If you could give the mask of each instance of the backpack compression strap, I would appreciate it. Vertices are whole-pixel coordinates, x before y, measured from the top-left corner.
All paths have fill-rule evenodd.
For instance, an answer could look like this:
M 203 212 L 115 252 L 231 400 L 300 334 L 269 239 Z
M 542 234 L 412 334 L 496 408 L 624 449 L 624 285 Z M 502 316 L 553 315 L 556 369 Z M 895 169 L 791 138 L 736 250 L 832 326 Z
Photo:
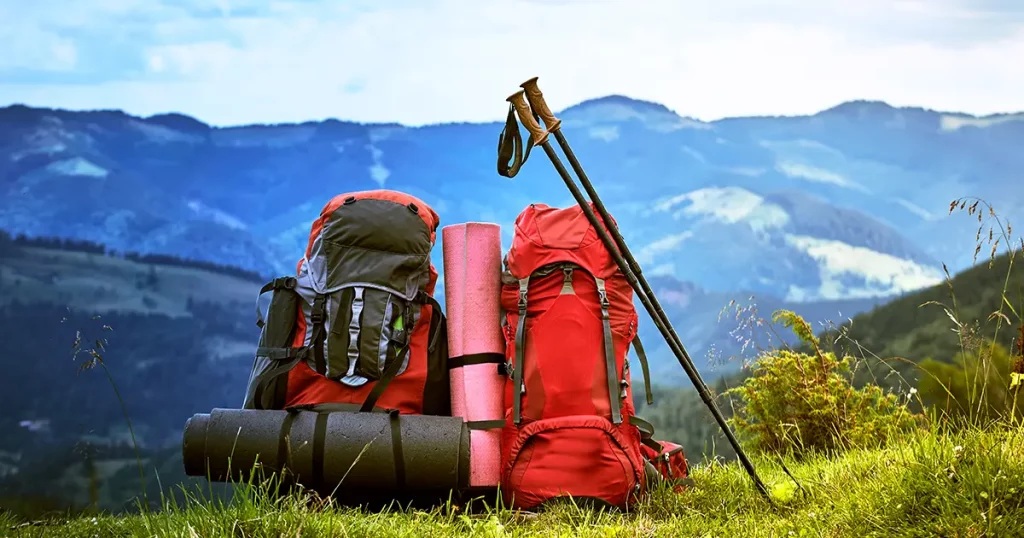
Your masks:
M 505 126 L 499 136 L 497 169 L 499 174 L 508 178 L 514 177 L 518 172 L 520 168 L 527 160 L 533 145 L 533 134 L 529 137 L 524 156 L 523 151 L 523 143 L 519 129 L 514 106 L 510 104 Z M 539 122 L 539 116 L 534 112 L 535 119 Z
M 522 396 L 525 391 L 525 387 L 523 383 L 524 367 L 523 363 L 525 354 L 524 346 L 525 342 L 525 325 L 527 310 L 527 292 L 530 276 L 519 280 L 518 313 L 517 327 L 515 335 L 515 361 L 512 372 L 514 389 L 513 410 L 513 423 L 517 425 L 521 422 L 521 406 Z
M 312 323 L 313 331 L 310 342 L 311 351 L 313 355 L 316 372 L 322 375 L 326 375 L 326 362 L 324 354 L 324 344 L 327 334 L 325 326 L 325 306 L 326 296 L 322 294 L 317 294 L 312 305 L 310 320 Z
M 615 353 L 610 321 L 610 303 L 608 299 L 604 280 L 599 278 L 595 277 L 601 309 L 601 316 L 603 327 L 603 343 L 606 366 L 606 371 L 612 420 L 612 424 L 620 424 L 622 421 L 620 400 L 618 396 Z
M 307 348 L 267 348 L 259 347 L 257 351 L 257 356 L 262 356 L 272 360 L 278 361 L 275 366 L 264 373 L 261 380 L 257 385 L 254 391 L 253 402 L 262 402 L 267 385 L 281 375 L 287 375 L 296 365 L 307 357 Z M 285 402 L 287 382 L 281 382 L 276 384 L 273 402 Z M 273 405 L 283 405 L 279 403 Z
M 641 341 L 638 334 L 632 339 L 632 344 L 640 362 L 644 379 L 646 396 L 646 401 L 648 405 L 653 405 L 653 397 L 648 360 Z

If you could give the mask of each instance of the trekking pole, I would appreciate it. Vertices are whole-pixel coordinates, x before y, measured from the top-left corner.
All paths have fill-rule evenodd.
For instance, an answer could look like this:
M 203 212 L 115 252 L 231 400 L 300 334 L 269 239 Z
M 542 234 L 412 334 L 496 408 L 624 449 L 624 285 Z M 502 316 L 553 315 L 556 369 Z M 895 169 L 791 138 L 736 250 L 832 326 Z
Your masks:
M 522 84 L 524 88 L 507 98 L 514 108 L 521 122 L 531 134 L 531 142 L 542 147 L 597 234 L 640 299 L 655 325 L 659 330 L 730 443 L 759 492 L 768 499 L 768 492 L 713 399 L 708 388 L 697 371 L 660 306 L 655 309 L 652 292 L 645 278 L 642 284 L 629 265 L 638 266 L 613 222 L 596 195 L 574 155 L 566 151 L 567 156 L 580 177 L 594 203 L 601 213 L 606 226 L 602 225 L 547 139 L 552 130 L 563 149 L 569 148 L 559 130 L 560 122 L 548 109 L 534 79 Z M 538 105 L 534 110 L 527 101 L 527 85 L 534 92 L 533 99 Z M 534 117 L 535 113 L 541 117 L 548 129 L 542 128 Z M 614 241 L 605 230 L 605 226 L 617 237 Z M 631 263 L 627 263 L 623 256 L 630 258 Z
M 543 121 L 548 133 L 554 134 L 556 140 L 566 156 L 568 161 L 601 218 L 606 224 L 616 245 L 641 286 L 643 292 L 650 300 L 657 315 L 663 320 L 673 340 L 675 340 L 687 362 L 692 362 L 675 330 L 644 276 L 640 267 L 626 245 L 624 239 L 615 224 L 560 129 L 560 120 L 556 118 L 546 103 L 542 93 L 537 84 L 538 77 L 533 77 L 520 85 L 526 93 L 526 97 L 532 111 Z

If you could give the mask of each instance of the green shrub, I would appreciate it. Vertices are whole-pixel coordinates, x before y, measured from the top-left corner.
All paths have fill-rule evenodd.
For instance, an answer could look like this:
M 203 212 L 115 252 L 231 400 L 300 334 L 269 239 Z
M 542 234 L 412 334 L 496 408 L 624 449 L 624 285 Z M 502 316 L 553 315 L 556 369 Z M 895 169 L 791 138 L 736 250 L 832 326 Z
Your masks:
M 740 396 L 741 401 L 731 422 L 752 449 L 759 452 L 786 453 L 799 456 L 815 452 L 830 452 L 847 448 L 881 446 L 894 436 L 916 425 L 921 417 L 912 413 L 895 394 L 886 394 L 880 387 L 870 384 L 855 390 L 849 379 L 851 357 L 838 358 L 833 352 L 823 352 L 809 324 L 795 313 L 783 310 L 773 313 L 773 320 L 787 326 L 803 341 L 814 348 L 813 354 L 784 350 L 763 353 L 753 365 L 752 373 L 742 385 L 726 392 Z
M 1014 387 L 1015 362 L 1020 361 L 1020 357 L 1011 357 L 1010 353 L 1004 346 L 994 343 L 990 343 L 957 355 L 951 364 L 930 359 L 923 361 L 920 366 L 928 375 L 922 376 L 919 384 L 922 401 L 929 407 L 955 423 L 984 425 L 993 421 L 1012 417 L 1017 420 L 1024 418 L 1024 394 L 1020 394 L 1019 381 Z

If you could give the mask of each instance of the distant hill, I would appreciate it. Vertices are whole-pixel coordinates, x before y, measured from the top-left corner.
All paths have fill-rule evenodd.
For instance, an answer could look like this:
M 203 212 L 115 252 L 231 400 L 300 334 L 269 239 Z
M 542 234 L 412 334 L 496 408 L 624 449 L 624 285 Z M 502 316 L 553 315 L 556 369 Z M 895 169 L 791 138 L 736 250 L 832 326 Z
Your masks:
M 964 326 L 959 332 L 965 339 L 978 338 L 990 341 L 994 338 L 1008 350 L 1013 350 L 1024 311 L 1024 254 L 1018 249 L 1014 260 L 1006 253 L 990 259 L 983 256 L 977 265 L 954 276 L 950 282 L 934 286 L 892 301 L 876 309 L 857 315 L 838 329 L 827 332 L 823 339 L 836 341 L 840 332 L 845 335 L 838 339 L 838 346 L 856 356 L 865 357 L 865 366 L 870 368 L 861 373 L 861 379 L 873 378 L 884 384 L 894 383 L 890 367 L 913 383 L 918 378 L 915 369 L 906 362 L 888 359 L 898 357 L 916 364 L 928 358 L 950 363 L 961 349 L 960 340 L 953 317 Z M 1006 315 L 997 334 L 996 328 L 1000 319 L 993 314 L 1000 310 Z M 884 365 L 872 358 L 887 359 Z
M 734 299 L 793 305 L 816 318 L 855 314 L 898 295 L 942 282 L 941 262 L 956 271 L 969 267 L 973 235 L 969 221 L 944 213 L 950 200 L 963 196 L 986 197 L 1011 221 L 1024 216 L 1024 190 L 1019 188 L 1024 162 L 1024 114 L 981 117 L 915 108 L 897 108 L 875 101 L 851 101 L 809 116 L 740 118 L 704 122 L 678 115 L 660 104 L 609 95 L 558 111 L 565 133 L 648 276 L 664 276 L 669 289 L 692 286 L 698 292 L 684 306 L 666 305 L 695 358 L 713 351 L 729 356 L 732 337 L 718 323 L 718 311 Z M 57 237 L 93 241 L 120 252 L 167 255 L 237 267 L 262 274 L 290 273 L 301 254 L 312 221 L 328 198 L 342 192 L 384 187 L 413 193 L 437 209 L 443 225 L 469 221 L 498 222 L 507 248 L 515 216 L 532 201 L 567 207 L 574 202 L 540 151 L 513 181 L 497 176 L 495 145 L 502 123 L 460 123 L 417 127 L 332 120 L 281 125 L 253 125 L 218 128 L 178 113 L 139 118 L 119 111 L 71 111 L 13 105 L 0 110 L 0 228 L 31 237 Z M 663 348 L 651 350 L 659 372 L 674 372 L 673 358 Z M 659 337 L 648 322 L 641 332 L 652 343 Z M 439 247 L 433 261 L 443 272 Z

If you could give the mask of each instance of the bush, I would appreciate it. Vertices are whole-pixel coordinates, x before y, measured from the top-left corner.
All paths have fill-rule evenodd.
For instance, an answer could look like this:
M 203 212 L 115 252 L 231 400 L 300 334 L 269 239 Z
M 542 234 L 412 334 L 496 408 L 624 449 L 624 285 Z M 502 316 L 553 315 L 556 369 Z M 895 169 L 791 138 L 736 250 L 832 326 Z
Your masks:
M 1022 357 L 1011 357 L 1010 352 L 1003 346 L 993 342 L 959 354 L 951 364 L 930 359 L 921 362 L 921 369 L 929 375 L 922 376 L 919 384 L 922 401 L 931 408 L 955 423 L 982 425 L 1005 418 L 1024 419 L 1024 394 L 1020 394 L 1019 383 L 1014 383 L 1016 370 L 1021 369 Z
M 761 354 L 754 363 L 752 373 L 741 386 L 729 390 L 726 394 L 737 394 L 741 400 L 731 421 L 751 449 L 758 452 L 787 453 L 797 457 L 814 452 L 828 452 L 857 447 L 881 446 L 894 436 L 916 425 L 921 417 L 913 413 L 893 394 L 886 394 L 879 386 L 870 384 L 856 390 L 850 383 L 850 357 L 837 358 L 833 352 L 823 352 L 808 323 L 795 313 L 783 310 L 773 313 L 773 321 L 781 322 L 815 350 L 813 354 L 781 350 Z

